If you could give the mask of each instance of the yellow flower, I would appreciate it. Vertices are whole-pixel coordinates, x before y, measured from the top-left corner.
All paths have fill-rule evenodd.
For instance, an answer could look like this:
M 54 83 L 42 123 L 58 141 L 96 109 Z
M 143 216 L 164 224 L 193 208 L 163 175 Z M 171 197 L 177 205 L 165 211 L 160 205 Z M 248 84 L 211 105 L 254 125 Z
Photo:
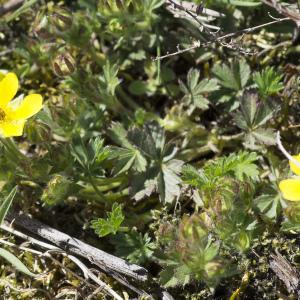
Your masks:
M 284 198 L 290 201 L 300 201 L 300 179 L 298 178 L 292 178 L 284 180 L 283 180 L 279 183 L 279 187 L 282 193 Z
M 295 164 L 294 162 L 290 161 L 289 160 L 290 167 L 294 174 L 295 173 L 296 175 L 300 175 L 300 167 Z M 295 159 L 300 163 L 300 154 L 296 155 L 298 156 L 291 156 Z
M 41 110 L 43 100 L 41 95 L 37 94 L 31 94 L 25 97 L 20 103 L 19 99 L 13 100 L 17 92 L 19 84 L 17 76 L 13 73 L 8 73 L 8 74 L 0 76 L 0 133 L 5 137 L 20 136 L 23 134 L 23 130 L 26 120 Z
M 280 191 L 281 191 L 283 196 L 286 200 L 293 201 L 300 201 L 300 180 L 299 176 L 294 178 L 286 179 L 287 180 L 282 180 L 279 184 Z M 290 160 L 289 162 L 291 170 L 297 175 L 300 175 L 300 167 Z M 298 156 L 293 156 L 294 159 L 300 163 L 300 154 L 296 155 Z

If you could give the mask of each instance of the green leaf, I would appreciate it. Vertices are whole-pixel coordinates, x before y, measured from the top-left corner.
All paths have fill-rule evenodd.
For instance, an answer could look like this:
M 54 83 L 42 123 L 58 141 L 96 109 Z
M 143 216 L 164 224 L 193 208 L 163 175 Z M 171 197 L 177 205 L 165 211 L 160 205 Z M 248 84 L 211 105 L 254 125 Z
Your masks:
M 251 131 L 252 136 L 261 144 L 268 145 L 275 145 L 276 143 L 276 134 L 274 129 L 270 128 L 265 128 L 267 129 L 262 128 L 259 128 L 252 132 Z
M 19 271 L 29 276 L 33 277 L 37 276 L 34 273 L 30 272 L 26 266 L 14 255 L 8 251 L 2 248 L 0 248 L 0 256 L 2 257 L 11 264 Z
M 99 137 L 91 138 L 88 143 L 84 142 L 81 136 L 78 135 L 73 138 L 72 143 L 70 146 L 71 154 L 75 159 L 79 163 L 83 169 L 87 169 L 91 170 L 97 168 L 99 164 L 108 158 L 110 154 L 109 148 L 104 146 L 104 140 Z
M 116 254 L 118 257 L 122 257 L 126 259 L 132 263 L 143 264 L 152 258 L 153 252 L 154 254 L 155 244 L 151 240 L 151 239 L 147 233 L 144 235 L 135 231 L 130 231 L 132 232 L 126 234 L 120 233 L 114 237 L 111 238 L 112 242 L 115 246 L 116 250 Z
M 215 91 L 219 88 L 216 79 L 204 79 L 199 82 L 200 74 L 198 70 L 194 69 L 190 69 L 187 75 L 187 86 L 179 80 L 180 88 L 185 95 L 182 100 L 188 104 L 194 104 L 198 108 L 204 110 L 208 109 L 209 103 L 208 99 L 206 98 L 206 94 Z
M 175 287 L 179 285 L 185 286 L 186 284 L 190 283 L 192 271 L 190 269 L 187 265 L 181 265 L 177 266 L 170 266 L 168 267 L 160 273 L 160 280 L 164 287 L 168 288 L 173 287 Z
M 102 162 L 108 158 L 109 154 L 110 154 L 109 149 L 104 147 L 104 140 L 99 137 L 95 137 L 95 138 L 90 139 L 88 146 L 89 160 L 89 164 L 91 165 L 98 164 Z
M 255 127 L 266 125 L 267 122 L 272 119 L 276 111 L 276 107 L 271 107 L 265 102 L 261 102 L 258 108 L 254 123 L 255 125 Z
M 142 128 L 134 127 L 129 130 L 128 135 L 128 140 L 142 153 L 146 156 L 150 158 L 157 159 L 159 156 L 159 152 L 157 148 L 161 147 L 156 143 L 160 143 L 161 139 L 165 140 L 164 139 L 164 133 L 162 130 L 159 135 L 160 136 L 154 136 L 156 131 L 161 129 L 162 128 L 159 129 L 155 127 L 150 128 L 148 123 Z M 164 145 L 164 140 L 163 143 L 162 148 Z
M 209 262 L 216 258 L 219 253 L 220 245 L 217 243 L 213 243 L 207 246 L 204 252 L 204 260 L 205 262 Z
M 179 175 L 184 162 L 180 160 L 173 159 L 163 163 L 159 166 L 157 166 L 150 168 L 148 168 L 146 172 L 136 175 L 132 180 L 132 191 L 134 199 L 138 201 L 145 197 L 149 197 L 153 192 L 158 192 L 160 201 L 164 203 L 171 203 L 174 199 L 180 195 L 180 189 L 181 179 Z
M 88 154 L 83 142 L 82 138 L 79 136 L 75 136 L 70 146 L 70 150 L 71 154 L 75 159 L 81 166 L 82 168 L 86 168 L 88 164 L 89 160 Z
M 215 91 L 218 89 L 218 81 L 215 79 L 203 79 L 203 80 L 199 82 L 199 83 L 195 88 L 194 90 L 195 94 L 203 93 L 207 93 Z
M 232 161 L 231 164 L 231 168 L 234 172 L 237 179 L 242 180 L 246 178 L 257 179 L 259 172 L 257 167 L 254 163 L 258 158 L 256 154 L 257 153 L 252 152 L 252 153 L 243 152 L 239 152 L 238 155 L 237 160 L 233 163 Z M 230 160 L 230 155 L 228 159 Z
M 176 160 L 174 159 L 162 165 L 162 170 L 159 174 L 157 180 L 158 189 L 160 200 L 164 203 L 172 203 L 174 199 L 180 195 L 180 189 L 181 179 L 179 176 L 180 173 L 184 162 L 180 160 Z
M 109 94 L 113 96 L 115 95 L 115 90 L 117 86 L 118 86 L 120 82 L 117 76 L 119 69 L 118 65 L 117 64 L 111 65 L 110 64 L 109 60 L 106 60 L 106 63 L 103 68 L 103 77 L 101 77 L 101 79 L 104 83 L 104 87 L 105 86 L 108 93 Z
M 284 221 L 281 225 L 281 231 L 289 233 L 299 233 L 300 231 L 300 224 L 289 220 Z
M 133 81 L 129 86 L 129 90 L 131 94 L 141 96 L 139 95 L 144 95 L 148 91 L 147 84 L 146 82 L 139 80 L 135 80 L 137 81 Z
M 147 164 L 147 160 L 142 156 L 139 150 L 135 149 L 127 149 L 115 147 L 111 147 L 111 153 L 110 158 L 112 159 L 116 159 L 117 161 L 115 166 L 114 167 L 114 173 L 119 174 L 126 172 L 132 168 L 135 171 L 140 172 L 144 172 L 146 169 Z
M 252 128 L 255 118 L 257 110 L 258 104 L 258 97 L 256 93 L 250 92 L 246 92 L 243 96 L 241 103 L 241 109 L 243 113 L 243 117 L 244 117 L 247 123 L 249 128 Z
M 205 168 L 205 173 L 208 173 L 211 177 L 220 176 L 224 176 L 228 174 L 234 174 L 238 180 L 253 179 L 257 179 L 258 174 L 259 174 L 257 166 L 253 163 L 258 159 L 257 154 L 253 152 L 239 151 L 241 152 L 231 154 L 227 157 L 219 158 L 219 159 L 208 164 Z
M 197 86 L 200 75 L 200 72 L 198 70 L 194 69 L 190 69 L 187 75 L 187 83 L 190 90 L 191 91 L 193 91 L 196 87 Z
M 200 109 L 205 110 L 209 108 L 209 102 L 206 98 L 201 95 L 194 95 L 193 98 L 193 102 L 196 107 Z
M 1 204 L 0 209 L 0 224 L 2 224 L 6 215 L 7 215 L 9 209 L 16 194 L 17 190 L 17 186 L 15 186 L 11 191 L 7 197 L 5 198 Z
M 217 78 L 218 79 L 220 84 L 224 87 L 235 91 L 239 91 L 243 89 L 246 85 L 249 79 L 250 75 L 250 68 L 249 66 L 243 58 L 242 60 L 231 63 L 230 67 L 224 64 L 222 66 L 218 65 L 216 65 L 213 69 L 213 73 Z
M 109 218 L 105 219 L 99 218 L 99 219 L 91 221 L 91 226 L 95 231 L 95 232 L 99 237 L 103 237 L 110 234 L 116 234 L 125 218 L 122 212 L 122 207 L 114 202 L 114 204 L 112 208 L 112 212 L 107 213 L 108 217 Z
M 275 94 L 281 91 L 284 87 L 283 83 L 281 81 L 283 77 L 283 75 L 276 72 L 273 67 L 266 67 L 265 69 L 260 72 L 256 72 L 253 76 L 253 79 L 257 86 L 260 94 L 263 96 L 270 96 Z
M 257 149 L 259 144 L 271 145 L 275 145 L 275 134 L 273 129 L 269 128 L 264 128 L 269 120 L 274 116 L 275 108 L 272 109 L 266 101 L 260 102 L 258 99 L 258 94 L 251 90 L 246 92 L 245 92 L 241 100 L 241 104 L 240 111 L 233 116 L 237 126 L 246 132 L 245 139 L 245 147 L 252 149 Z
M 127 132 L 121 123 L 113 123 L 113 124 L 110 130 L 110 136 L 114 141 L 116 143 L 124 148 L 130 149 L 134 149 L 133 148 L 132 144 L 128 141 L 127 134 Z
M 131 169 L 139 172 L 143 172 L 146 170 L 147 162 L 145 156 L 147 157 L 157 158 L 157 152 L 155 147 L 155 143 L 159 140 L 154 140 L 147 127 L 146 126 L 142 129 L 137 127 L 134 127 L 127 132 L 121 124 L 114 124 L 111 130 L 111 137 L 123 148 L 115 147 L 110 147 L 111 152 L 109 157 L 118 161 L 115 167 L 115 172 L 120 173 L 125 172 Z
M 226 65 L 215 65 L 213 69 L 213 74 L 218 78 L 219 82 L 223 87 L 237 91 L 241 90 L 240 89 L 240 87 L 239 82 L 237 82 L 231 69 Z
M 281 211 L 281 207 L 280 198 L 278 194 L 265 194 L 267 195 L 262 195 L 256 198 L 255 200 L 255 204 L 258 209 L 259 209 L 260 213 L 270 220 L 276 221 Z
M 203 170 L 199 170 L 199 171 L 191 165 L 184 165 L 182 169 L 182 179 L 184 182 L 184 183 L 192 185 L 192 186 L 200 188 L 203 184 L 207 183 L 208 180 L 206 176 L 204 175 Z

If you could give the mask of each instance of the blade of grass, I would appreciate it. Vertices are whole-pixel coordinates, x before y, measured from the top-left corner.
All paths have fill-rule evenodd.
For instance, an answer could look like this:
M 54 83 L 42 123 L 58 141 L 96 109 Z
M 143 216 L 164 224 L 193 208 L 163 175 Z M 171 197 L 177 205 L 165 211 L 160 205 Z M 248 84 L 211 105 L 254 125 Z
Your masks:
M 16 194 L 17 190 L 17 186 L 15 187 L 14 187 L 6 198 L 5 198 L 0 207 L 0 224 L 2 223 L 9 209 Z
M 29 1 L 25 1 L 22 6 L 5 18 L 5 19 L 7 23 L 10 22 L 15 19 L 28 10 L 31 6 L 35 4 L 38 0 L 27 0 Z

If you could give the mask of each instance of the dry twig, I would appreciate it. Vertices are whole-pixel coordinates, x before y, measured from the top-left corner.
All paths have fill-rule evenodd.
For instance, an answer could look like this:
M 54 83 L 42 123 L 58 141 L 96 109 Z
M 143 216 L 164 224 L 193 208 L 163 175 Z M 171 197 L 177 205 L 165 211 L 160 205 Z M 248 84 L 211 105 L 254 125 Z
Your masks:
M 153 60 L 161 60 L 169 57 L 178 55 L 183 53 L 188 52 L 197 48 L 210 46 L 214 43 L 219 42 L 223 46 L 227 46 L 229 49 L 230 44 L 226 43 L 226 44 L 222 42 L 227 39 L 236 37 L 243 34 L 248 34 L 259 29 L 281 22 L 290 20 L 290 18 L 286 17 L 287 18 L 282 18 L 271 21 L 257 26 L 251 27 L 234 32 L 223 35 L 215 38 L 210 41 L 201 44 L 201 41 L 196 41 L 189 47 L 185 49 L 176 51 L 172 53 L 168 53 L 165 55 L 157 57 Z M 234 47 L 230 47 L 232 50 L 233 48 Z
M 31 243 L 39 246 L 47 250 L 45 253 L 26 247 L 18 247 L 18 246 L 6 241 L 0 240 L 0 242 L 12 246 L 17 247 L 22 250 L 30 252 L 34 254 L 38 254 L 40 256 L 48 257 L 57 264 L 64 269 L 67 269 L 67 271 L 88 285 L 91 285 L 86 279 L 91 279 L 95 283 L 103 290 L 110 295 L 114 297 L 114 299 L 120 300 L 124 299 L 120 296 L 105 283 L 93 274 L 85 265 L 85 264 L 76 257 L 67 253 L 63 250 L 50 244 L 40 241 L 12 228 L 8 225 L 2 224 L 0 227 L 4 230 L 24 239 L 25 239 Z M 58 261 L 52 257 L 51 253 L 61 254 L 71 260 L 76 265 L 80 268 L 84 275 L 85 279 L 84 279 L 63 265 Z
M 293 10 L 286 6 L 283 6 L 282 4 L 275 0 L 261 0 L 262 2 L 271 7 L 275 9 L 278 13 L 283 15 L 296 23 L 297 27 L 300 27 L 300 15 L 299 11 L 296 6 L 292 8 Z
M 0 16 L 1 16 L 20 7 L 23 4 L 24 0 L 11 0 L 9 1 L 8 1 L 1 6 L 0 7 Z
M 300 273 L 276 250 L 276 256 L 275 254 L 271 254 L 271 256 L 273 260 L 270 261 L 270 267 L 275 273 L 278 277 L 280 279 L 284 282 L 287 289 L 289 293 L 293 292 L 298 294 L 298 299 L 300 299 Z
M 138 281 L 146 281 L 148 278 L 148 274 L 147 270 L 135 264 L 131 264 L 120 258 L 114 256 L 81 241 L 64 233 L 42 223 L 36 220 L 34 220 L 24 215 L 11 214 L 6 218 L 9 222 L 14 220 L 14 224 L 23 228 L 38 236 L 51 242 L 62 249 L 68 249 L 68 252 L 88 259 L 91 263 L 96 264 L 104 271 L 111 271 L 123 274 Z

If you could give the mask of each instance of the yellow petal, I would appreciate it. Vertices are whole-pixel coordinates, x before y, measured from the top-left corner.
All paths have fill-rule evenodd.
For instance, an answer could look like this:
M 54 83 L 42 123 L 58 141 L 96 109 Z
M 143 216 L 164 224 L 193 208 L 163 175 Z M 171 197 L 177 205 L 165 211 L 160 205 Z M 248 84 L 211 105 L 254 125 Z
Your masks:
M 290 167 L 293 173 L 297 175 L 300 175 L 300 167 L 299 167 L 295 164 L 293 162 L 289 161 Z M 297 160 L 300 164 L 300 154 L 296 155 L 298 156 L 293 156 L 293 158 Z
M 0 123 L 0 129 L 3 136 L 6 137 L 20 136 L 23 134 L 23 130 L 25 122 L 25 120 L 20 120 L 22 121 L 14 122 L 6 122 Z
M 291 201 L 300 201 L 300 179 L 298 178 L 293 178 L 289 179 L 283 180 L 279 183 L 280 192 L 281 190 L 284 199 Z
M 42 107 L 43 100 L 41 95 L 37 94 L 32 94 L 27 96 L 26 96 L 19 106 L 19 107 L 15 109 L 15 110 L 8 113 L 10 118 L 14 120 L 18 120 L 27 119 L 29 118 L 40 111 Z
M 5 108 L 8 103 L 13 99 L 17 92 L 18 88 L 18 80 L 17 76 L 13 73 L 8 73 L 0 82 L 0 107 Z

